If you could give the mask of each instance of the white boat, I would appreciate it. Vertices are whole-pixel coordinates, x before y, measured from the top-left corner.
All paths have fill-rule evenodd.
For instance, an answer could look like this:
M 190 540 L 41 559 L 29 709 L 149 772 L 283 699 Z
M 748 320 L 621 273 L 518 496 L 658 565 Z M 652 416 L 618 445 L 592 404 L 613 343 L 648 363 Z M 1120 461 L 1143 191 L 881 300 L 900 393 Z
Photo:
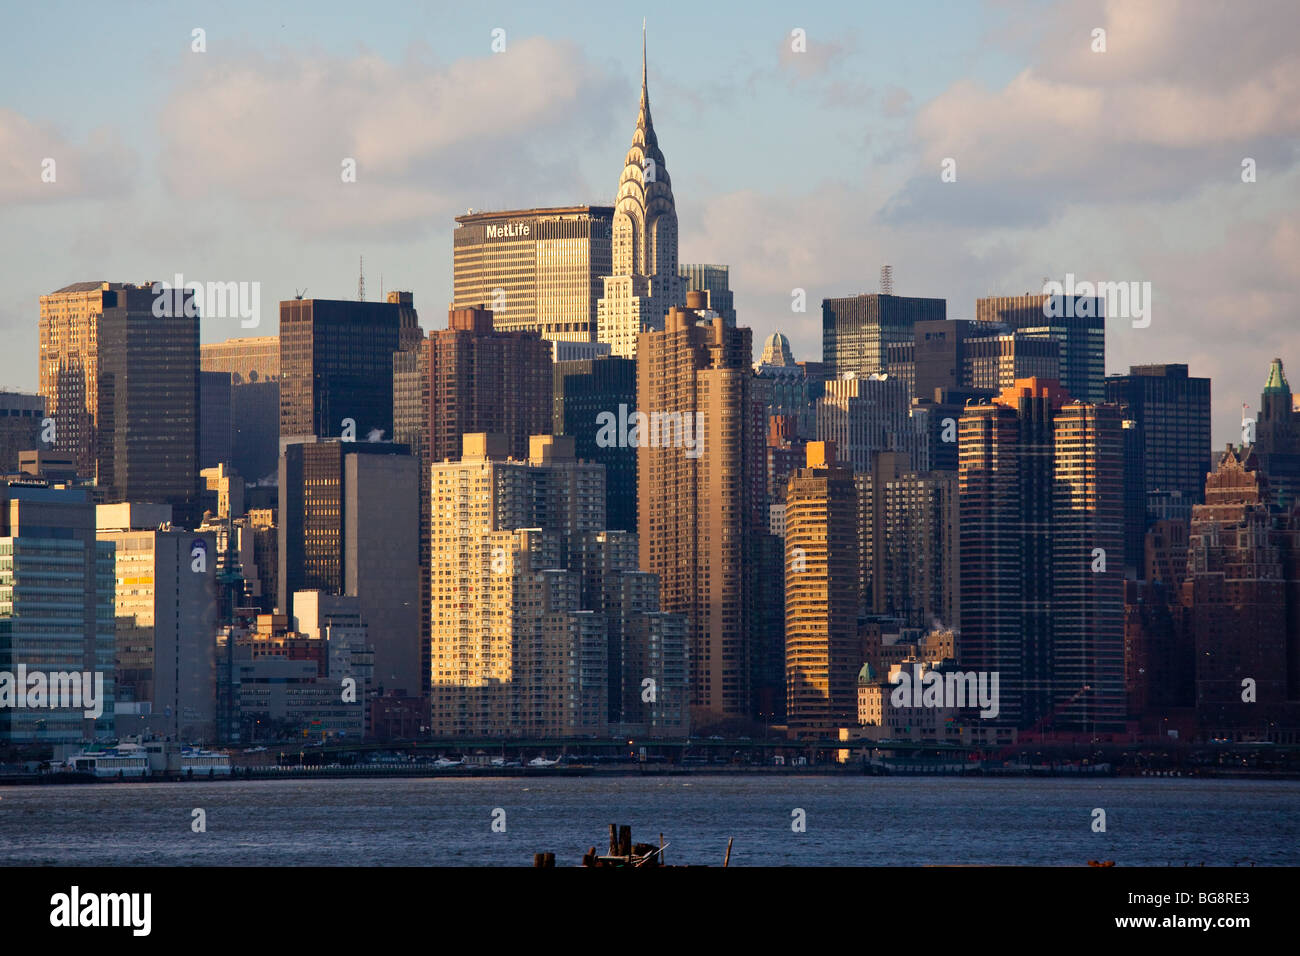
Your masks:
M 68 758 L 66 766 L 69 771 L 89 772 L 98 777 L 108 778 L 127 777 L 145 777 L 150 773 L 148 756 L 144 748 L 133 744 L 122 744 L 117 746 L 84 750 Z
M 231 771 L 230 757 L 227 753 L 217 752 L 193 748 L 183 748 L 181 755 L 180 769 L 183 774 L 191 774 L 195 776 L 210 776 L 229 775 Z

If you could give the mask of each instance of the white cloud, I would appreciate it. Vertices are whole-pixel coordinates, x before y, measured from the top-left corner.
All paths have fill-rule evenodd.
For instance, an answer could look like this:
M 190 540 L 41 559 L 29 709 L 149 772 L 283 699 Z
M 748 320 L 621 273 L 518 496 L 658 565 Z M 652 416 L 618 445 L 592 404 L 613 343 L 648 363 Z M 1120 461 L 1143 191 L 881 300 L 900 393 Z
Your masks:
M 1130 201 L 1155 196 L 1174 198 L 1238 177 L 1243 156 L 1284 167 L 1296 163 L 1293 140 L 1300 131 L 1300 62 L 1292 48 L 1300 27 L 1300 4 L 1267 1 L 1245 7 L 1224 4 L 1145 0 L 1141 3 L 1093 2 L 1054 8 L 1045 15 L 1033 61 L 1000 89 L 965 80 L 954 84 L 919 110 L 914 131 L 919 171 L 890 209 L 892 217 L 991 224 L 1048 218 L 1068 203 Z M 938 189 L 938 165 L 945 156 L 957 159 L 959 188 Z M 1091 30 L 1106 29 L 1107 52 L 1093 53 Z
M 101 128 L 92 131 L 83 143 L 77 143 L 50 127 L 36 123 L 16 111 L 0 107 L 0 206 L 40 202 L 57 202 L 74 199 L 101 199 L 122 195 L 131 188 L 135 162 L 134 154 L 121 143 L 116 132 Z
M 409 229 L 473 203 L 494 208 L 586 193 L 574 156 L 611 128 L 616 105 L 626 114 L 626 82 L 612 78 L 569 43 L 529 38 L 511 42 L 506 51 L 437 65 L 411 55 L 398 64 L 367 53 L 347 60 L 319 54 L 284 52 L 275 57 L 251 56 L 237 63 L 202 57 L 170 98 L 161 117 L 163 175 L 170 189 L 183 200 L 215 196 L 260 204 L 287 226 L 309 233 Z M 356 183 L 342 182 L 342 163 L 349 158 L 356 161 Z

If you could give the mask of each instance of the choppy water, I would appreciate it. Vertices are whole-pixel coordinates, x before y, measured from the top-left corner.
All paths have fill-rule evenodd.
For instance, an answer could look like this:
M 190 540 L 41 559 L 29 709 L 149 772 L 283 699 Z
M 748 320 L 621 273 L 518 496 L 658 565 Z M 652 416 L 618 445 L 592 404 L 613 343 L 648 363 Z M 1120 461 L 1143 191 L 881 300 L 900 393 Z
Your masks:
M 730 837 L 735 838 L 731 865 L 1083 864 L 1090 859 L 1114 859 L 1118 865 L 1300 865 L 1300 781 L 1002 779 L 754 776 L 543 778 L 252 781 L 174 784 L 153 783 L 0 788 L 0 863 L 82 865 L 531 865 L 533 852 L 552 851 L 559 866 L 576 865 L 590 845 L 605 851 L 609 823 L 630 824 L 635 842 L 668 841 L 667 862 L 719 865 Z M 1106 810 L 1106 833 L 1092 832 L 1093 808 Z M 205 809 L 207 832 L 192 832 L 193 809 Z M 794 809 L 806 811 L 806 833 L 793 832 Z M 495 809 L 505 810 L 505 833 L 492 832 Z

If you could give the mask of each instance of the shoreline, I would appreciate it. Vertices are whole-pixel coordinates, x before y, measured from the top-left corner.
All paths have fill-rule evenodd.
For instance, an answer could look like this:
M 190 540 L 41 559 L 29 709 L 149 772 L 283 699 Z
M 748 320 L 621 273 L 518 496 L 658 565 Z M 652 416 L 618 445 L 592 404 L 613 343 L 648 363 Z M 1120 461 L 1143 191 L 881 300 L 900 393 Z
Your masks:
M 1113 770 L 1092 772 L 1079 770 L 982 768 L 965 771 L 901 769 L 880 773 L 862 768 L 828 767 L 768 767 L 634 768 L 630 767 L 498 768 L 494 767 L 437 769 L 429 767 L 395 768 L 235 768 L 231 774 L 190 776 L 172 773 L 133 777 L 98 777 L 87 773 L 71 772 L 0 775 L 0 786 L 66 786 L 96 784 L 232 782 L 262 780 L 335 779 L 471 779 L 500 778 L 533 779 L 553 777 L 687 777 L 698 776 L 829 777 L 977 778 L 982 779 L 1096 779 L 1101 778 L 1210 780 L 1250 780 L 1277 781 L 1300 780 L 1300 772 L 1217 769 L 1142 771 Z

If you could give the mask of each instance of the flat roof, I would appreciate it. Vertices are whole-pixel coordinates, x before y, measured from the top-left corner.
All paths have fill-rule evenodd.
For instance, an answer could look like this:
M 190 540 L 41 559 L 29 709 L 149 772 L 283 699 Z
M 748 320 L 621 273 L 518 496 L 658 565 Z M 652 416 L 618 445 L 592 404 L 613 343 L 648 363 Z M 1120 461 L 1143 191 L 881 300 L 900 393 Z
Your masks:
M 483 211 L 469 213 L 455 217 L 455 221 L 463 225 L 502 219 L 543 218 L 548 216 L 571 215 L 584 213 L 613 216 L 614 206 L 598 205 L 576 205 L 560 207 L 541 207 L 517 210 Z

